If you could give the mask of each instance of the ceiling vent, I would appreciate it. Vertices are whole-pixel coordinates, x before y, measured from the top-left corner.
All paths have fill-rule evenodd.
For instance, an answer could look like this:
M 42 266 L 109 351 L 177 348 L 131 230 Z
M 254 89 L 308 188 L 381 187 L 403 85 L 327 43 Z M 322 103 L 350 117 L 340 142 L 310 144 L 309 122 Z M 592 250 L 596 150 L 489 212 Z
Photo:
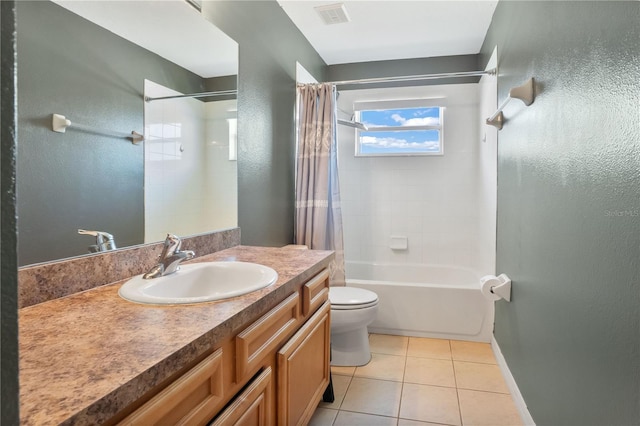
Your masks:
M 342 3 L 320 6 L 314 8 L 320 16 L 325 24 L 329 25 L 349 22 L 350 20 L 345 7 L 346 6 Z

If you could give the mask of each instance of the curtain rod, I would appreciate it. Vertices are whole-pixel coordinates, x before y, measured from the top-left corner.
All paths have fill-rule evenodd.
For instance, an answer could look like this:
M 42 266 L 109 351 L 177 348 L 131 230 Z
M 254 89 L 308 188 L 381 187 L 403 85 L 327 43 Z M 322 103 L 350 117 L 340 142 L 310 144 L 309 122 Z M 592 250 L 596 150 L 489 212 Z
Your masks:
M 364 84 L 369 84 L 395 82 L 412 81 L 435 79 L 461 77 L 469 77 L 495 74 L 495 69 L 483 71 L 454 72 L 448 73 L 428 74 L 392 77 L 374 78 L 350 80 L 338 81 L 329 82 L 335 85 Z
M 218 96 L 237 95 L 237 90 L 225 90 L 221 91 L 217 91 L 203 92 L 198 93 L 177 95 L 161 97 L 146 97 L 143 99 L 147 102 L 158 100 L 172 99 L 179 98 L 196 98 L 205 97 Z

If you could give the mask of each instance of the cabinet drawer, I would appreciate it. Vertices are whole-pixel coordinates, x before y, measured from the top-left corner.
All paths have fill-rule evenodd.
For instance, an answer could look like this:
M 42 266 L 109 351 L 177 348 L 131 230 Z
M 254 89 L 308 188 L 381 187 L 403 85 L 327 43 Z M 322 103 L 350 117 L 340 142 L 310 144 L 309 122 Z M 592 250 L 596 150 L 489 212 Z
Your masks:
M 330 362 L 330 305 L 327 301 L 300 329 L 277 354 L 277 371 L 278 381 L 277 414 L 279 425 L 305 425 L 309 421 L 329 382 Z
M 302 314 L 306 316 L 313 312 L 328 299 L 329 289 L 329 273 L 328 269 L 325 269 L 306 283 L 302 288 Z
M 213 353 L 150 400 L 122 421 L 120 425 L 154 425 L 158 424 L 167 425 L 199 425 L 206 424 L 221 407 L 223 394 L 222 349 L 218 349 Z
M 272 372 L 270 366 L 257 377 L 252 382 L 241 394 L 237 396 L 232 404 L 215 420 L 209 426 L 239 426 L 243 425 L 250 426 L 266 426 L 272 424 Z
M 298 291 L 290 296 L 236 337 L 236 380 L 239 382 L 258 367 L 264 356 L 270 353 L 274 353 L 276 349 L 289 334 L 298 327 L 299 295 Z

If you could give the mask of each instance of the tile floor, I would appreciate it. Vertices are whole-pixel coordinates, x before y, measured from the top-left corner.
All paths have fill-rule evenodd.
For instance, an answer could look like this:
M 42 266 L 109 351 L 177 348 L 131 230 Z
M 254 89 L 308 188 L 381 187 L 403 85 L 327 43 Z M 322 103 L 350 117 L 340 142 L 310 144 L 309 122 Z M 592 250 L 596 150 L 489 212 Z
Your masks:
M 374 426 L 465 425 L 503 425 L 514 426 L 522 424 L 489 344 L 460 341 L 371 334 L 370 339 L 372 361 L 364 367 L 332 367 L 335 401 L 330 404 L 321 402 L 310 422 L 310 426 Z

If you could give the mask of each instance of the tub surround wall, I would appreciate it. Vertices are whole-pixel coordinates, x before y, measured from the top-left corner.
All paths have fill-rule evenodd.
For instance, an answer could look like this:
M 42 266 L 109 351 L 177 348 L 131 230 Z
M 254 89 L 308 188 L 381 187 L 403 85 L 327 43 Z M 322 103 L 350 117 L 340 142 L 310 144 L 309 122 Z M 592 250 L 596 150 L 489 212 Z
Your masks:
M 482 123 L 497 110 L 497 77 L 493 75 L 484 75 L 478 84 L 479 102 L 479 115 L 478 120 L 480 124 L 478 139 L 478 155 L 475 182 L 477 183 L 477 200 L 478 240 L 479 244 L 477 253 L 479 264 L 483 266 L 482 274 L 499 275 L 495 269 L 496 261 L 496 233 L 497 201 L 497 160 L 498 130 L 494 127 Z M 497 57 L 493 56 L 486 68 L 491 69 L 496 68 Z
M 504 100 L 510 88 L 534 76 L 536 99 L 527 109 L 518 101 L 511 102 L 504 111 L 506 122 L 498 137 L 498 185 L 497 270 L 508 274 L 513 281 L 512 303 L 496 303 L 495 337 L 535 422 L 542 425 L 636 425 L 640 416 L 640 244 L 640 160 L 640 103 L 640 2 L 500 1 L 481 52 L 485 62 L 498 44 L 498 100 Z
M 338 101 L 340 109 L 353 111 L 353 101 L 411 98 L 431 98 L 446 97 L 444 119 L 444 156 L 381 157 L 354 157 L 355 130 L 345 126 L 338 126 L 339 165 L 346 261 L 361 261 L 379 263 L 407 263 L 453 265 L 472 268 L 481 273 L 491 273 L 494 269 L 491 259 L 481 258 L 477 253 L 487 245 L 480 241 L 480 227 L 492 225 L 490 214 L 480 215 L 478 195 L 480 183 L 477 179 L 479 142 L 477 84 L 463 84 L 389 89 L 366 89 L 355 91 L 342 91 Z M 408 250 L 391 250 L 390 236 L 408 236 Z
M 204 108 L 205 122 L 205 140 L 207 144 L 205 148 L 206 164 L 206 179 L 205 186 L 209 195 L 206 199 L 207 210 L 211 212 L 211 229 L 225 229 L 237 226 L 238 222 L 238 182 L 237 159 L 237 100 L 224 100 L 206 103 Z M 236 159 L 230 159 L 230 155 L 235 149 L 229 145 L 235 143 Z
M 145 229 L 144 236 L 146 243 L 164 239 L 168 230 L 178 235 L 191 235 L 207 230 L 232 228 L 237 226 L 237 178 L 236 161 L 229 160 L 229 126 L 227 119 L 236 115 L 236 100 L 225 100 L 205 103 L 192 98 L 145 102 L 145 133 L 150 137 L 144 144 L 145 156 L 144 165 Z M 180 93 L 148 80 L 145 83 L 145 96 L 154 97 L 170 96 Z
M 63 297 L 128 278 L 145 272 L 155 265 L 162 248 L 162 243 L 158 242 L 119 250 L 111 252 L 101 253 L 58 261 L 33 265 L 21 268 L 18 273 L 18 306 L 22 308 Z M 240 241 L 240 228 L 233 228 L 228 230 L 192 236 L 183 238 L 182 249 L 195 251 L 196 256 L 200 257 L 222 250 L 239 245 Z

